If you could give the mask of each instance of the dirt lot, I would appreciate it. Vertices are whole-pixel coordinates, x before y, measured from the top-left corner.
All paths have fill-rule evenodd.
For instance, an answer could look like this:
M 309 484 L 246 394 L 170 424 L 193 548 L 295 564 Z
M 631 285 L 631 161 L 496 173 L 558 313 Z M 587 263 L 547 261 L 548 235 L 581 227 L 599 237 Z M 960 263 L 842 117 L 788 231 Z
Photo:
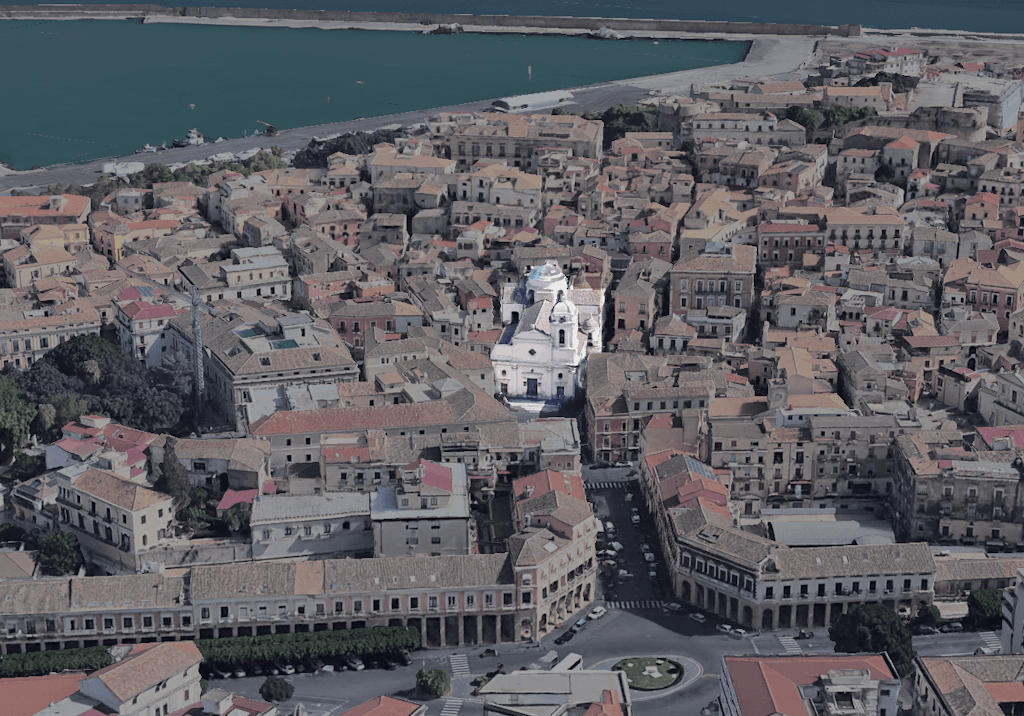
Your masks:
M 860 38 L 841 38 L 821 40 L 816 49 L 816 62 L 826 63 L 830 54 L 848 54 L 876 47 L 896 45 L 926 50 L 930 57 L 939 58 L 930 64 L 948 65 L 964 61 L 979 62 L 1000 62 L 1019 65 L 1024 65 L 1024 43 L 1019 40 L 974 40 L 957 37 L 942 38 L 928 37 L 872 35 Z

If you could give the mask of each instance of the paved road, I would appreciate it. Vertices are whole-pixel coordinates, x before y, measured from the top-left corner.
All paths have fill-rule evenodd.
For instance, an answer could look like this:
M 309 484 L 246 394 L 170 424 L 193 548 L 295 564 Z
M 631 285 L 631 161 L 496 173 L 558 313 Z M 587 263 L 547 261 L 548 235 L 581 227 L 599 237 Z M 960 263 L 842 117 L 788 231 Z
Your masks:
M 282 130 L 274 138 L 252 137 L 193 147 L 170 149 L 161 153 L 102 160 L 80 165 L 61 165 L 46 169 L 0 176 L 0 193 L 13 189 L 47 185 L 60 182 L 87 184 L 99 178 L 102 163 L 110 161 L 157 161 L 175 163 L 203 159 L 215 153 L 228 152 L 237 153 L 247 149 L 279 146 L 286 151 L 297 150 L 307 146 L 312 137 L 359 131 L 371 131 L 379 127 L 397 123 L 408 125 L 421 122 L 440 111 L 478 111 L 490 105 L 490 101 L 479 101 L 460 105 L 415 111 L 375 118 L 361 119 L 333 124 Z M 690 85 L 747 76 L 763 76 L 791 72 L 811 57 L 816 42 L 815 38 L 800 36 L 761 37 L 752 39 L 752 48 L 743 62 L 594 85 L 573 90 L 579 110 L 599 110 L 621 103 L 631 105 L 652 91 L 688 92 Z M 751 39 L 743 36 L 728 39 Z

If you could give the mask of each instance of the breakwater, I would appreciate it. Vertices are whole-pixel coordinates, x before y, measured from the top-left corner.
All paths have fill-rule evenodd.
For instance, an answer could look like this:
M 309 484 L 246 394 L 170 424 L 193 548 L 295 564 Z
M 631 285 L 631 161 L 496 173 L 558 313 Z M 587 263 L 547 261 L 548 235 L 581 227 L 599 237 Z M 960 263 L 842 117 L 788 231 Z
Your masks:
M 545 30 L 592 31 L 607 27 L 623 34 L 666 33 L 723 35 L 734 34 L 759 35 L 860 36 L 861 25 L 849 24 L 837 26 L 801 24 L 590 17 L 440 14 L 436 13 L 341 11 L 260 8 L 171 7 L 143 4 L 75 5 L 16 5 L 0 6 L 0 19 L 103 19 L 176 17 L 231 20 L 295 21 L 299 22 L 406 25 L 461 25 L 469 31 L 481 27 L 534 28 Z

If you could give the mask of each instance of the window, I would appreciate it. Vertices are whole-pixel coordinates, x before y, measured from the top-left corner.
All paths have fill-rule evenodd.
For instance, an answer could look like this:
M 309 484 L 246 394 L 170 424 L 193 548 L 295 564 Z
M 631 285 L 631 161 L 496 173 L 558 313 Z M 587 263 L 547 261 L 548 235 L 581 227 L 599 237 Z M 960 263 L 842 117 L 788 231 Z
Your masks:
M 229 607 L 225 606 L 221 606 L 223 607 L 220 607 L 220 617 L 223 618 L 228 618 L 229 616 Z

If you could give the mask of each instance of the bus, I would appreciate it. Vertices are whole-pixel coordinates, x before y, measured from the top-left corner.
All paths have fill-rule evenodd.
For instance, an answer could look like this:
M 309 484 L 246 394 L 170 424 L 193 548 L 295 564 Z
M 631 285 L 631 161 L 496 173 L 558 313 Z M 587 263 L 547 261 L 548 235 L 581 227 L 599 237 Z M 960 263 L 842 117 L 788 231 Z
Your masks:
M 560 672 L 578 670 L 582 670 L 582 656 L 576 653 L 570 653 L 549 669 L 554 672 Z

